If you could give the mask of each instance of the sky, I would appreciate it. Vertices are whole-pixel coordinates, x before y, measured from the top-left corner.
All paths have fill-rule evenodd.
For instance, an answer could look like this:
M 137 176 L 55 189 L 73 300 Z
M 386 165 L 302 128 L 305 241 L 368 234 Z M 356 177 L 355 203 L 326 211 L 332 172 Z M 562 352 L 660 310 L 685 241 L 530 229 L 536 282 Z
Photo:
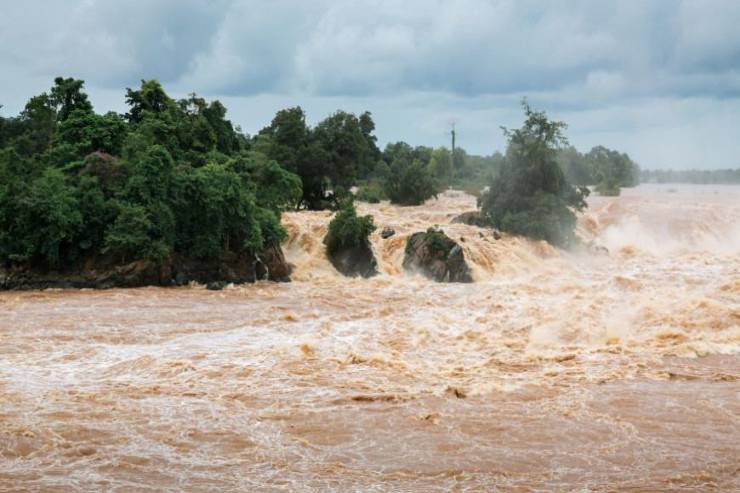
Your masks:
M 498 0 L 48 0 L 0 1 L 0 115 L 16 115 L 30 97 L 49 89 L 55 76 L 82 78 L 96 110 L 125 112 L 124 88 L 137 86 L 141 79 L 158 78 L 173 98 L 195 92 L 209 99 L 220 99 L 229 109 L 228 118 L 251 134 L 268 124 L 278 109 L 302 105 L 312 125 L 338 109 L 372 112 L 380 144 L 403 139 L 413 145 L 449 146 L 449 129 L 454 121 L 458 144 L 473 154 L 490 154 L 506 147 L 500 126 L 515 127 L 522 123 L 520 100 L 526 95 L 531 105 L 568 124 L 569 141 L 583 152 L 599 144 L 626 152 L 644 168 L 740 168 L 740 0 L 564 0 L 560 1 Z

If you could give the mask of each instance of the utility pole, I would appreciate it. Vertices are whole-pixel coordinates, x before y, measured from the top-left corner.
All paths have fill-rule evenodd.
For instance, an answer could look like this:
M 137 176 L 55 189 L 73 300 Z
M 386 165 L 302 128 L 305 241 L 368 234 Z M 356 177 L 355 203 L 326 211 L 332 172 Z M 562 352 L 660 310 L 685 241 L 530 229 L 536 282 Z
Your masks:
M 451 137 L 452 141 L 451 146 L 452 150 L 452 154 L 454 157 L 455 149 L 455 141 L 456 135 L 455 128 L 455 124 L 453 121 L 451 124 Z
M 455 152 L 456 138 L 455 123 L 453 120 L 451 123 L 451 143 L 450 166 L 450 173 L 454 175 L 455 171 Z

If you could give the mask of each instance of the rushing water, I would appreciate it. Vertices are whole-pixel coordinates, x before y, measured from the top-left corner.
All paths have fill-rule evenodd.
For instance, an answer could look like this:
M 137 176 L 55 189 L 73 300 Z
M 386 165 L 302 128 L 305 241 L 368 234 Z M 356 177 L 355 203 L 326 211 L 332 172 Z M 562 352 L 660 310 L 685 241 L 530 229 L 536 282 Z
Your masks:
M 290 284 L 261 283 L 213 292 L 197 287 L 0 293 L 0 491 L 583 491 L 738 491 L 740 482 L 740 187 L 641 186 L 615 198 L 594 197 L 578 224 L 581 235 L 608 247 L 611 254 L 563 253 L 546 245 L 505 236 L 497 241 L 485 229 L 449 223 L 456 214 L 474 208 L 475 198 L 453 191 L 420 207 L 399 208 L 385 204 L 359 207 L 398 233 L 389 239 L 371 238 L 383 274 L 370 280 L 342 278 L 324 257 L 321 241 L 330 213 L 287 213 L 283 219 L 290 235 L 284 251 L 296 268 Z M 402 271 L 401 264 L 407 235 L 436 224 L 461 243 L 476 280 L 474 284 L 438 284 Z

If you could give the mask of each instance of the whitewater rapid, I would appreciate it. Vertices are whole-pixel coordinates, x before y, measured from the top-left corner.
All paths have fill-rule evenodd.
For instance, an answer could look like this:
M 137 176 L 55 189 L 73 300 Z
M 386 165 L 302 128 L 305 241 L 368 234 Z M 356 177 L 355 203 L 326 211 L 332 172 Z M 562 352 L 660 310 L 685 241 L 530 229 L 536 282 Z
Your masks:
M 98 291 L 0 292 L 0 491 L 638 491 L 730 491 L 740 486 L 740 186 L 639 186 L 617 198 L 591 197 L 577 228 L 583 238 L 609 248 L 609 254 L 561 251 L 548 245 L 505 235 L 498 240 L 486 229 L 449 222 L 457 215 L 475 208 L 475 197 L 451 190 L 419 207 L 360 204 L 360 214 L 373 214 L 378 230 L 370 237 L 382 274 L 372 279 L 347 279 L 336 273 L 323 254 L 322 240 L 331 212 L 287 212 L 282 220 L 290 236 L 283 247 L 294 268 L 292 284 L 256 283 L 211 293 L 201 286 Z M 436 224 L 462 246 L 476 283 L 438 284 L 401 268 L 406 237 Z M 381 228 L 393 227 L 396 236 L 382 240 Z

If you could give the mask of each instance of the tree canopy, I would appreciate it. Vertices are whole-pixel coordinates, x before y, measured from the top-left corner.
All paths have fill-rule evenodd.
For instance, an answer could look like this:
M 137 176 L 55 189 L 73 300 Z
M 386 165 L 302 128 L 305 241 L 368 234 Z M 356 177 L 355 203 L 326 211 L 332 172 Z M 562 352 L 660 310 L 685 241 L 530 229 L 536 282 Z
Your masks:
M 128 89 L 125 97 L 130 109 L 125 115 L 95 113 L 84 90 L 84 81 L 59 77 L 49 92 L 31 98 L 19 117 L 0 119 L 0 262 L 4 264 L 29 264 L 50 269 L 62 268 L 91 257 L 111 256 L 126 261 L 141 259 L 163 260 L 177 254 L 198 259 L 218 258 L 229 252 L 257 252 L 281 241 L 285 233 L 279 223 L 279 213 L 301 196 L 301 179 L 261 153 L 251 150 L 251 141 L 226 119 L 226 108 L 218 101 L 208 102 L 194 94 L 179 101 L 169 97 L 157 80 L 143 81 L 138 89 Z
M 488 191 L 483 194 L 479 200 L 482 213 L 493 226 L 508 232 L 546 241 L 559 246 L 568 246 L 576 241 L 574 230 L 576 221 L 574 210 L 583 210 L 588 191 L 585 187 L 575 188 L 567 180 L 556 160 L 558 149 L 568 143 L 564 133 L 566 123 L 548 119 L 544 112 L 533 110 L 525 100 L 523 104 L 525 120 L 521 128 L 512 130 L 503 128 L 508 141 L 507 151 L 499 172 L 492 180 Z

